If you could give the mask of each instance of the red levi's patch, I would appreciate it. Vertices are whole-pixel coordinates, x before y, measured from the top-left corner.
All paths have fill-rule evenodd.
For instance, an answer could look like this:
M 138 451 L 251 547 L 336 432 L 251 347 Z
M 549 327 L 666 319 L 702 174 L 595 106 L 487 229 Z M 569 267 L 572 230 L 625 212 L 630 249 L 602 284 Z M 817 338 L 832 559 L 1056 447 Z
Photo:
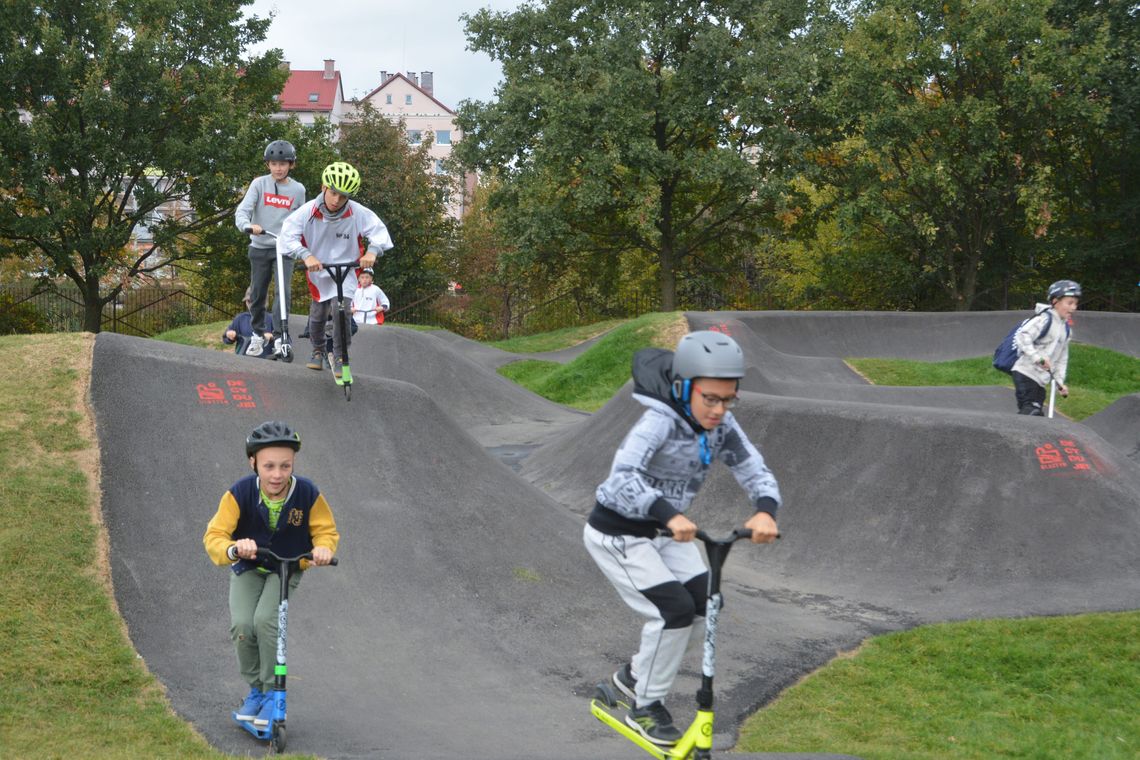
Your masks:
M 263 201 L 264 205 L 274 207 L 285 209 L 291 209 L 294 200 L 292 197 L 270 193 L 266 192 L 263 196 Z

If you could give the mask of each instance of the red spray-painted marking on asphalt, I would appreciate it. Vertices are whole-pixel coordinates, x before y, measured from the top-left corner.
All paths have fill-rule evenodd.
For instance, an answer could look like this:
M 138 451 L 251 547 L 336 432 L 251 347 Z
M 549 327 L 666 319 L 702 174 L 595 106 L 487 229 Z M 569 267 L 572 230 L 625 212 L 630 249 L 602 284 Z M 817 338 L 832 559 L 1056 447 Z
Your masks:
M 196 384 L 199 403 L 203 405 L 216 405 L 229 406 L 241 409 L 255 409 L 258 405 L 252 390 L 245 380 L 227 378 L 221 381 L 212 381 Z
M 712 325 L 709 329 L 712 331 L 719 332 L 726 335 L 731 336 L 731 331 L 727 323 L 723 322 L 715 325 Z
M 1034 452 L 1041 470 L 1059 473 L 1095 472 L 1097 469 L 1075 441 L 1067 439 L 1059 439 L 1058 441 L 1044 444 L 1035 448 Z

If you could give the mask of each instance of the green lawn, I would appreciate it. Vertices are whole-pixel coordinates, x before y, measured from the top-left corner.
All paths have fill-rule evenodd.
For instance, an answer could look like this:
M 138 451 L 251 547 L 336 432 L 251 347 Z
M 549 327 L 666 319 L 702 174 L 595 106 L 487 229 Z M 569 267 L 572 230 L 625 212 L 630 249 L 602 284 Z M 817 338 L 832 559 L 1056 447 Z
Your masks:
M 871 639 L 855 655 L 838 658 L 781 695 L 773 704 L 751 717 L 742 728 L 741 750 L 849 753 L 870 760 L 988 760 L 992 758 L 1039 758 L 1109 760 L 1140 757 L 1140 720 L 1136 720 L 1140 690 L 1140 612 L 1062 617 L 980 621 L 935 625 Z
M 1056 397 L 1056 411 L 1075 420 L 1081 420 L 1102 410 L 1120 397 L 1140 392 L 1140 359 L 1095 346 L 1075 343 L 1071 345 L 1067 380 L 1070 392 L 1069 398 Z M 846 361 L 871 382 L 880 385 L 905 386 L 967 386 L 1000 385 L 1010 388 L 1011 409 L 1013 405 L 1013 387 L 1009 376 L 991 368 L 991 357 L 978 357 L 944 362 L 923 362 L 897 359 L 851 358 Z
M 588 411 L 594 411 L 602 406 L 629 380 L 632 357 L 637 350 L 650 345 L 673 348 L 684 330 L 683 317 L 677 313 L 653 313 L 625 322 L 614 328 L 582 354 L 566 364 L 534 360 L 522 360 L 499 367 L 499 373 L 551 400 Z
M 613 319 L 587 325 L 575 326 L 538 334 L 488 342 L 489 345 L 514 353 L 535 353 L 555 351 L 571 347 L 614 328 L 628 321 L 623 319 Z
M 161 688 L 135 653 L 111 599 L 105 531 L 99 521 L 98 448 L 88 410 L 84 406 L 90 368 L 91 335 L 69 334 L 0 337 L 0 499 L 4 517 L 0 532 L 0 635 L 4 647 L 0 662 L 0 758 L 39 760 L 43 758 L 97 758 L 110 760 L 224 758 L 172 712 Z

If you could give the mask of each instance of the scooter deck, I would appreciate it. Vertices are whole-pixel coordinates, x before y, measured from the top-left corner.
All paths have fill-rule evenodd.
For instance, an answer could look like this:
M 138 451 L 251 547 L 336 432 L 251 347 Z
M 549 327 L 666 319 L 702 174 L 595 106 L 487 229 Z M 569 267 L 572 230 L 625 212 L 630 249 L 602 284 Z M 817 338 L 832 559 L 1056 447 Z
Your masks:
M 234 721 L 241 727 L 259 739 L 263 740 L 267 740 L 271 738 L 272 722 L 263 727 L 256 726 L 252 721 L 242 720 L 238 719 L 236 710 L 231 714 Z

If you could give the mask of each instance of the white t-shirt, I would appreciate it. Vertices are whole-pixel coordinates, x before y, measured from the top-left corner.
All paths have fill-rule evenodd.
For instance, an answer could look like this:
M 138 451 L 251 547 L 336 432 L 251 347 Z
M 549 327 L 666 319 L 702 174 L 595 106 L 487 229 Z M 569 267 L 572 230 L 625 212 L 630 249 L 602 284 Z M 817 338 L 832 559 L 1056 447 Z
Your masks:
M 379 324 L 378 312 L 387 310 L 390 306 L 388 298 L 378 286 L 372 284 L 366 288 L 358 287 L 353 296 L 352 304 L 354 309 L 353 318 L 357 324 Z

